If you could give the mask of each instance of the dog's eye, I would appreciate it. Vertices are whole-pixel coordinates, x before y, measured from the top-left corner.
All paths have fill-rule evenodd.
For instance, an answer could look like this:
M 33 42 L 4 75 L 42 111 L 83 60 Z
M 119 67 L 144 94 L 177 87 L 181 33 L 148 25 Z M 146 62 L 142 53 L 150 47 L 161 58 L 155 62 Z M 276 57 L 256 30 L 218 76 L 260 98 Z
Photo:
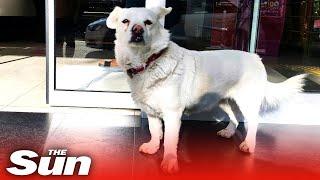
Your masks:
M 150 20 L 146 20 L 145 22 L 144 20 L 145 25 L 152 25 L 152 22 Z
M 128 19 L 124 19 L 122 22 L 122 23 L 126 24 L 124 23 L 129 23 L 129 20 Z

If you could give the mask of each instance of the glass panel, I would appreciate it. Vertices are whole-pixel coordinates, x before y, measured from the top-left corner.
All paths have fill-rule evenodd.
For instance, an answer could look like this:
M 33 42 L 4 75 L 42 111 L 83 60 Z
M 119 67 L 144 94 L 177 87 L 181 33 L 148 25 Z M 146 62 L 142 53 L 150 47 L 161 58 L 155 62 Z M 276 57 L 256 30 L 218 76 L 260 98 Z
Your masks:
M 173 7 L 173 11 L 166 19 L 166 27 L 172 32 L 172 40 L 180 45 L 189 49 L 203 50 L 218 49 L 236 49 L 248 51 L 251 27 L 252 19 L 252 13 L 253 5 L 252 0 L 169 0 L 167 3 L 167 7 L 169 6 Z
M 9 1 L 0 1 L 0 21 L 1 25 L 0 32 L 0 64 L 13 62 L 20 60 L 32 60 L 34 56 L 45 56 L 45 1 L 41 0 L 11 0 Z
M 312 0 L 308 1 L 298 0 L 261 0 L 260 11 L 260 16 L 258 40 L 256 52 L 263 56 L 263 61 L 283 76 L 290 77 L 296 74 L 309 73 L 306 89 L 308 91 L 320 91 L 320 9 L 320 0 Z
M 97 91 L 130 92 L 125 75 L 118 66 L 114 58 L 114 46 L 113 42 L 115 38 L 115 31 L 106 27 L 106 18 L 115 6 L 125 7 L 138 6 L 144 6 L 144 0 L 55 0 L 56 6 L 56 78 L 55 89 L 72 90 Z

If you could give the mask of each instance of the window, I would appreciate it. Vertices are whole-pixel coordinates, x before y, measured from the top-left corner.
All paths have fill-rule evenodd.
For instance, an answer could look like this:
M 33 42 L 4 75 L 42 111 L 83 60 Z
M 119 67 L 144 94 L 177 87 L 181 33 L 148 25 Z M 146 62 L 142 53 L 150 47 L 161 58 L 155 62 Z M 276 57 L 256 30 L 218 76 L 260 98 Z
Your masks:
M 187 0 L 185 1 L 181 0 L 175 1 L 167 1 L 167 6 L 171 6 L 174 7 L 172 13 L 167 16 L 166 21 L 166 27 L 169 28 L 172 34 L 172 40 L 180 45 L 190 49 L 201 50 L 224 49 L 236 49 L 248 51 L 249 45 L 250 35 L 252 20 L 252 0 Z
M 126 7 L 129 1 L 121 0 L 62 0 L 56 0 L 56 73 L 56 89 L 65 90 L 92 91 L 130 92 L 125 75 L 116 63 L 114 55 L 114 49 L 115 31 L 110 29 L 106 25 L 106 18 L 115 6 Z

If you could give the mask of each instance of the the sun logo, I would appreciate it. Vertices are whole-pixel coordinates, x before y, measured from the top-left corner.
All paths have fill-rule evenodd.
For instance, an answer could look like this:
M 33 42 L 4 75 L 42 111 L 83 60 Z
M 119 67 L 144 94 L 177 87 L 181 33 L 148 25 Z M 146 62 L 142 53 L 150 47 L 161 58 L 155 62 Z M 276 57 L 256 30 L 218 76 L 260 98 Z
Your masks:
M 22 176 L 30 175 L 38 170 L 38 174 L 43 176 L 54 175 L 73 175 L 76 167 L 76 163 L 80 163 L 79 172 L 78 170 L 78 175 L 88 175 L 90 170 L 91 162 L 91 158 L 87 156 L 75 157 L 66 157 L 67 150 L 48 150 L 48 155 L 50 156 L 40 158 L 39 165 L 31 159 L 34 158 L 39 157 L 39 155 L 33 151 L 27 150 L 20 150 L 11 154 L 10 159 L 11 162 L 17 166 L 7 168 L 7 171 L 12 174 Z M 53 166 L 50 170 L 49 168 L 53 163 Z M 51 162 L 51 159 L 54 159 L 54 163 Z

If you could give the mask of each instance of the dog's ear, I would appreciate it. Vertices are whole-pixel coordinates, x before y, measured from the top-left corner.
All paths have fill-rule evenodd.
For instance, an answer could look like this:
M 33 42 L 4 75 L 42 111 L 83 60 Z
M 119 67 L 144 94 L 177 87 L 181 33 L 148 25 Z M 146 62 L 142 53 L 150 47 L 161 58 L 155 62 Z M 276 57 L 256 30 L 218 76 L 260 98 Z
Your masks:
M 122 8 L 117 6 L 113 9 L 113 10 L 109 15 L 106 22 L 108 28 L 112 29 L 116 29 L 116 28 L 118 21 L 119 16 L 122 10 Z
M 153 7 L 149 9 L 154 12 L 156 15 L 157 13 L 157 15 L 159 19 L 163 18 L 172 11 L 172 8 L 170 7 L 167 8 L 163 7 Z

